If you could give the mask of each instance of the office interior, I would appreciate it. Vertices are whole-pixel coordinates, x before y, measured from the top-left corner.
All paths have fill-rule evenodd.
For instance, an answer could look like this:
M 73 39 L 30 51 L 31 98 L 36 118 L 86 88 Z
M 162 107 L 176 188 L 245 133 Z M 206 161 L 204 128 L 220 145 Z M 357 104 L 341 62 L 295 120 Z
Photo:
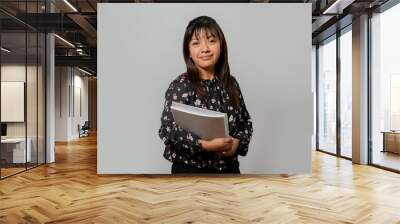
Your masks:
M 65 14 L 65 18 L 60 17 L 60 13 L 69 11 L 69 5 L 61 1 L 1 1 L 1 8 L 1 84 L 1 129 L 2 143 L 0 147 L 1 154 L 0 179 L 5 178 L 44 164 L 54 162 L 54 143 L 75 140 L 87 135 L 89 131 L 96 133 L 95 105 L 96 99 L 96 57 L 95 40 L 85 37 L 81 28 Z M 90 122 L 91 118 L 95 122 Z M 53 129 L 48 129 L 51 125 Z
M 92 161 L 83 168 L 95 172 L 96 161 L 97 105 L 96 37 L 98 3 L 169 3 L 178 1 L 127 0 L 123 1 L 102 0 L 1 0 L 0 5 L 0 68 L 1 94 L 0 197 L 8 196 L 1 188 L 6 189 L 8 184 L 21 178 L 29 182 L 30 177 L 43 179 L 50 178 L 45 172 L 56 172 L 58 162 L 63 163 L 62 170 L 76 169 L 78 161 Z M 395 179 L 400 171 L 400 66 L 398 62 L 400 47 L 400 32 L 398 28 L 400 21 L 400 2 L 395 0 L 251 0 L 247 1 L 217 1 L 227 3 L 237 2 L 254 4 L 295 3 L 307 3 L 312 5 L 312 67 L 314 106 L 314 114 L 313 156 L 313 172 L 319 173 L 325 170 L 336 170 L 344 163 L 349 164 L 330 174 L 342 177 L 341 171 L 351 176 L 356 171 L 363 179 L 364 166 L 366 175 L 383 174 Z M 385 210 L 388 223 L 400 220 L 397 214 Z M 399 181 L 387 191 L 398 195 Z M 315 164 L 325 157 L 335 160 L 322 164 Z M 357 218 L 348 220 L 337 218 L 332 221 L 356 222 Z M 390 184 L 390 178 L 378 180 L 383 184 Z M 118 181 L 131 177 L 111 177 Z M 279 178 L 288 178 L 286 173 Z M 3 212 L 8 212 L 7 208 L 3 206 Z M 392 210 L 399 204 L 394 203 Z M 90 143 L 90 149 L 84 147 Z M 26 213 L 34 218 L 33 213 Z

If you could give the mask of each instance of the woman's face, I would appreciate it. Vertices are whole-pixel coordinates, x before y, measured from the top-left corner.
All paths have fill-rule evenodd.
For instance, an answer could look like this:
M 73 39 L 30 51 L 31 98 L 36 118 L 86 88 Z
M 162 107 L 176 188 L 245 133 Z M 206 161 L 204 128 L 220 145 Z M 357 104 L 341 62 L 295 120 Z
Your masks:
M 218 38 L 214 36 L 211 32 L 207 32 L 203 30 L 198 34 L 199 38 L 196 37 L 195 33 L 194 33 L 190 42 L 189 43 L 189 47 L 190 55 L 192 59 L 196 66 L 202 69 L 207 70 L 213 70 L 215 65 L 219 59 L 220 53 L 220 42 Z

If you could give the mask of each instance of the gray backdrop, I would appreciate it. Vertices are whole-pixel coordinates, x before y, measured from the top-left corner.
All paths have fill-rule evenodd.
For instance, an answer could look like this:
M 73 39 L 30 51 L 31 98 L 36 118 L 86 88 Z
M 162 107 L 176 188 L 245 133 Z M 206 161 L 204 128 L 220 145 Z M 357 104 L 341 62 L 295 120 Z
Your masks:
M 300 173 L 311 173 L 311 141 L 313 122 L 313 104 L 311 88 L 311 4 L 266 4 L 262 3 L 244 4 L 157 4 L 150 3 L 134 4 L 117 4 L 103 3 L 98 6 L 98 174 L 170 174 L 171 163 L 162 157 L 164 146 L 158 134 L 165 93 L 170 81 L 186 70 L 182 54 L 182 43 L 186 26 L 191 19 L 201 15 L 211 16 L 219 23 L 227 39 L 231 72 L 239 81 L 247 107 L 252 118 L 254 131 L 248 154 L 244 157 L 239 156 L 241 172 L 247 174 Z

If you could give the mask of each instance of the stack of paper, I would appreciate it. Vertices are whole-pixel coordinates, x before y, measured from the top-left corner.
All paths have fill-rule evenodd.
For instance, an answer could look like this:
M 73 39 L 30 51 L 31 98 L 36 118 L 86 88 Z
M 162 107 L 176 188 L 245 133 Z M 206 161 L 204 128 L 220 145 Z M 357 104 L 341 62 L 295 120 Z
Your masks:
M 175 102 L 172 102 L 171 109 L 175 122 L 181 127 L 186 130 L 192 132 L 201 138 L 207 140 L 217 138 L 229 137 L 228 122 L 227 114 L 219 112 L 196 107 L 188 105 Z

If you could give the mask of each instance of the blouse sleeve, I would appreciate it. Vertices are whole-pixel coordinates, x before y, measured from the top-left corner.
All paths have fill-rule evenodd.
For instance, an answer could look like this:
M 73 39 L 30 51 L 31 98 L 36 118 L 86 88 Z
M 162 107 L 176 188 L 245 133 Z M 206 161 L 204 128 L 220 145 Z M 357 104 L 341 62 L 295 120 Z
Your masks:
M 239 139 L 239 144 L 238 148 L 236 152 L 237 154 L 242 156 L 246 156 L 251 138 L 252 137 L 253 129 L 251 118 L 246 107 L 242 93 L 239 85 L 235 78 L 234 82 L 237 87 L 239 91 L 240 104 L 239 113 L 239 124 L 236 132 L 234 133 L 232 137 Z
M 170 85 L 165 94 L 165 100 L 164 107 L 161 118 L 161 126 L 159 129 L 159 136 L 163 141 L 166 146 L 170 146 L 175 145 L 177 149 L 186 149 L 188 153 L 193 154 L 202 151 L 202 147 L 199 141 L 200 139 L 197 135 L 189 131 L 185 130 L 175 123 L 170 107 L 173 101 L 186 104 L 189 99 L 189 93 L 187 90 L 187 86 L 188 84 L 179 80 L 174 80 Z

